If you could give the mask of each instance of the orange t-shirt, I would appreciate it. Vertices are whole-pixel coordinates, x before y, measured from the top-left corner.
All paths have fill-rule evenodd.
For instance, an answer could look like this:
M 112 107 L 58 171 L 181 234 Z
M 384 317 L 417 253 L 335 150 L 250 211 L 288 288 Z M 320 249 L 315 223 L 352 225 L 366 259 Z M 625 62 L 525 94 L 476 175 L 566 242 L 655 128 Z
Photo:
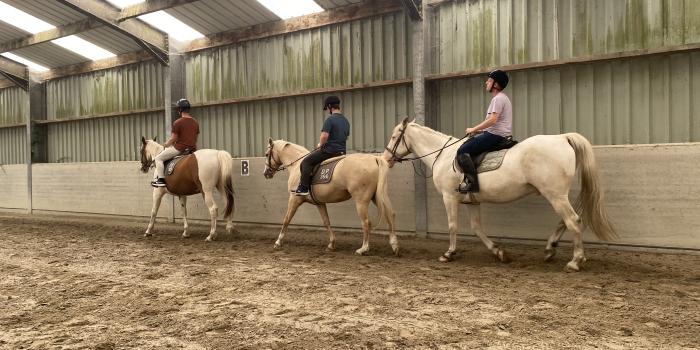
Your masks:
M 197 122 L 194 118 L 188 117 L 181 117 L 175 121 L 173 125 L 172 132 L 177 135 L 177 142 L 173 145 L 177 150 L 182 152 L 187 148 L 194 150 L 196 149 L 197 138 L 199 133 L 199 126 Z

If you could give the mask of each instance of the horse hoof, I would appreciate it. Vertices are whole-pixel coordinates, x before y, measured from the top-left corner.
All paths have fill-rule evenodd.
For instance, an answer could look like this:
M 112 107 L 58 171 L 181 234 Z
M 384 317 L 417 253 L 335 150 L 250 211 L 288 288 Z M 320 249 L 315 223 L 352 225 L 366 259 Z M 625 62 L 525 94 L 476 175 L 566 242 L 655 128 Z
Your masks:
M 500 262 L 505 263 L 510 263 L 511 261 L 511 260 L 505 251 L 506 250 L 500 249 L 499 249 L 496 254 L 496 256 Z
M 281 244 L 275 243 L 273 249 L 276 250 L 280 250 L 282 248 Z
M 451 262 L 453 259 L 452 254 L 444 253 L 446 254 L 441 255 L 438 260 L 441 262 Z
M 182 238 L 190 238 L 190 235 L 186 233 L 183 233 L 182 236 Z
M 148 232 L 144 234 L 144 237 L 150 237 L 154 235 L 152 233 L 148 233 Z
M 580 271 L 580 267 L 579 267 L 578 263 L 574 262 L 575 261 L 571 261 L 566 265 L 565 270 L 567 272 L 576 272 Z
M 214 239 L 212 237 L 208 237 L 204 240 L 207 242 L 212 242 Z
M 394 255 L 398 257 L 400 256 L 400 248 L 398 247 L 394 247 L 396 248 L 393 248 Z
M 547 262 L 552 261 L 552 260 L 556 254 L 556 250 L 554 249 L 545 249 L 545 254 L 544 261 Z
M 337 251 L 336 250 L 336 249 L 334 245 L 330 245 L 330 244 L 326 247 L 326 251 L 331 252 Z
M 362 256 L 366 254 L 367 250 L 362 250 L 361 248 L 355 251 L 356 256 L 357 255 Z

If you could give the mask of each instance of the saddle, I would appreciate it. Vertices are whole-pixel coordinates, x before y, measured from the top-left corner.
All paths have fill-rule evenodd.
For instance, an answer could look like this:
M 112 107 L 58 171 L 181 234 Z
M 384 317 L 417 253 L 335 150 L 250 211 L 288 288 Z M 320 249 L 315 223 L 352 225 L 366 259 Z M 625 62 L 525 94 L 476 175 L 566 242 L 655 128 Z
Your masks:
M 511 136 L 507 137 L 492 150 L 487 152 L 482 153 L 473 158 L 473 163 L 477 169 L 477 173 L 487 172 L 498 169 L 501 165 L 507 151 L 519 142 L 515 140 Z
M 335 157 L 331 158 L 324 161 L 315 167 L 314 168 L 312 174 L 312 180 L 311 185 L 326 184 L 330 182 L 332 178 L 334 170 L 339 161 L 345 158 L 347 156 L 345 155 Z
M 165 162 L 164 161 L 165 171 L 165 176 L 169 176 L 172 175 L 178 162 L 194 153 L 194 150 L 188 148 L 183 151 L 183 153 Z

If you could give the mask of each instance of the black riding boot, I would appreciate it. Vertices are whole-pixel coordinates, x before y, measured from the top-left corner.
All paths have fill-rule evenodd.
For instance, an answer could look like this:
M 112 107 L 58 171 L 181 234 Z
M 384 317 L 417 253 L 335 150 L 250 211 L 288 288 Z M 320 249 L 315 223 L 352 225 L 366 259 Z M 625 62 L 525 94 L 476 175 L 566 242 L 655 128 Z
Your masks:
M 458 163 L 464 174 L 464 179 L 457 190 L 458 192 L 462 193 L 479 192 L 479 188 L 477 172 L 476 168 L 470 155 L 468 154 L 461 154 L 456 157 Z

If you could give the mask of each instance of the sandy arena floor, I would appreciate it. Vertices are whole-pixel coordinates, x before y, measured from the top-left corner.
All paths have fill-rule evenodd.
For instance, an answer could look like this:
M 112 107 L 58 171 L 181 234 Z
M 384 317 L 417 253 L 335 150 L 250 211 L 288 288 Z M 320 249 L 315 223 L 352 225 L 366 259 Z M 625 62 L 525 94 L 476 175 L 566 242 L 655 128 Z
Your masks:
M 204 243 L 206 226 L 191 225 L 192 239 L 180 238 L 180 224 L 157 224 L 155 237 L 144 239 L 145 218 L 134 221 L 0 214 L 0 348 L 5 349 L 332 349 L 444 349 L 599 348 L 606 349 L 643 348 L 657 349 L 698 348 L 700 344 L 700 255 L 679 255 L 587 249 L 588 262 L 581 273 L 565 273 L 562 269 L 571 256 L 571 247 L 561 247 L 553 263 L 543 263 L 543 246 L 504 244 L 514 262 L 499 264 L 479 242 L 459 242 L 460 254 L 454 263 L 440 264 L 436 258 L 447 249 L 447 241 L 400 237 L 402 257 L 393 257 L 386 236 L 373 235 L 371 255 L 362 257 L 352 254 L 362 241 L 359 233 L 338 233 L 338 252 L 325 252 L 326 234 L 318 231 L 292 230 L 280 252 L 272 249 L 278 229 L 241 226 L 233 237 L 220 233 L 218 242 Z

